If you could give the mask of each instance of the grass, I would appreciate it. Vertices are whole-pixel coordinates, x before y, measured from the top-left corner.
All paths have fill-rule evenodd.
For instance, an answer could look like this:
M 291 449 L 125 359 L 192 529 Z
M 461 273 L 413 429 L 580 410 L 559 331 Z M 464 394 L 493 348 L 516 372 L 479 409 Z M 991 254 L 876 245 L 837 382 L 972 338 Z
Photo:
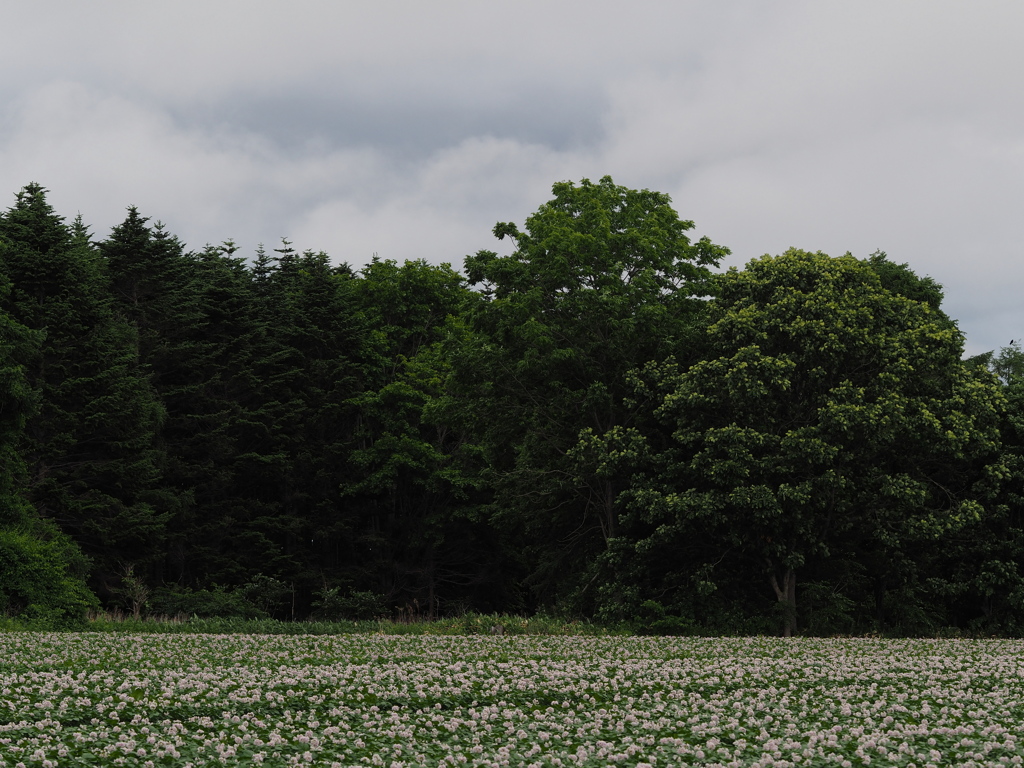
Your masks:
M 471 635 L 603 636 L 631 634 L 626 626 L 610 627 L 583 621 L 569 621 L 542 616 L 526 617 L 500 614 L 484 615 L 470 613 L 460 617 L 431 620 L 400 622 L 381 620 L 347 621 L 284 621 L 273 619 L 174 617 L 147 617 L 139 619 L 121 613 L 103 613 L 90 616 L 86 626 L 87 631 L 159 634 L 248 634 L 275 635 L 337 635 L 362 634 L 456 636 Z M 28 626 L 9 623 L 6 627 L 0 623 L 0 629 L 32 629 Z

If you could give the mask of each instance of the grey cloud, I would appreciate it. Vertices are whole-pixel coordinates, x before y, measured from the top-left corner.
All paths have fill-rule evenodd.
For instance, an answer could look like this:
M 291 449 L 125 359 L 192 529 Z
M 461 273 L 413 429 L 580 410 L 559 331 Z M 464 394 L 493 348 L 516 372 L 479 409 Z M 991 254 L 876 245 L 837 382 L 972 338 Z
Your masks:
M 734 249 L 734 263 L 791 246 L 864 256 L 877 248 L 946 284 L 948 310 L 959 319 L 975 352 L 1024 333 L 1024 313 L 1014 289 L 1024 277 L 1015 224 L 1024 183 L 1024 99 L 1015 79 L 1024 61 L 1019 39 L 1024 6 L 1006 1 L 967 5 L 949 0 L 843 3 L 809 0 L 647 3 L 628 7 L 605 0 L 586 4 L 532 0 L 504 6 L 455 0 L 360 3 L 296 0 L 288 4 L 255 0 L 183 1 L 170 6 L 101 0 L 15 5 L 4 19 L 17 32 L 0 51 L 0 184 L 10 194 L 30 179 L 49 185 L 59 210 L 82 213 L 101 233 L 135 203 L 195 246 L 232 236 L 246 249 L 284 237 L 357 264 L 372 255 L 454 261 L 478 248 L 495 246 L 489 230 L 498 219 L 520 221 L 548 197 L 552 181 L 612 174 L 619 183 L 671 192 L 681 215 L 696 220 L 698 232 Z
M 469 137 L 486 136 L 543 145 L 559 151 L 594 145 L 603 137 L 600 119 L 606 107 L 603 95 L 597 88 L 568 90 L 527 88 L 499 82 L 479 85 L 471 90 L 442 85 L 427 93 L 409 90 L 370 94 L 335 92 L 327 95 L 301 90 L 271 94 L 236 94 L 214 103 L 170 110 L 180 124 L 208 132 L 222 126 L 264 137 L 285 153 L 298 154 L 348 147 L 383 147 L 394 160 L 408 162 L 418 160 L 441 148 L 453 146 Z

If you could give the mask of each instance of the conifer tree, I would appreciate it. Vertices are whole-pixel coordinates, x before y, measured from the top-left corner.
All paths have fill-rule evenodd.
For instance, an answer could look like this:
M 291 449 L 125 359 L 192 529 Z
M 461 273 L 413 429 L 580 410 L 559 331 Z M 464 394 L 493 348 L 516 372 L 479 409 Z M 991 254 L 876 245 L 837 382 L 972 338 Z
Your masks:
M 4 310 L 0 309 L 0 615 L 13 616 L 29 621 L 35 628 L 65 628 L 81 624 L 86 609 L 95 606 L 95 598 L 86 587 L 84 578 L 87 562 L 75 545 L 52 525 L 39 519 L 27 500 L 27 481 L 25 464 L 20 454 L 27 422 L 36 407 L 35 396 L 26 378 L 26 366 L 39 351 L 44 334 L 31 331 L 18 323 Z M 0 303 L 9 297 L 11 287 L 4 273 L 0 270 Z
M 163 557 L 151 563 L 148 575 L 153 583 L 185 580 L 187 556 L 181 536 L 194 518 L 195 490 L 210 467 L 209 456 L 195 456 L 194 443 L 204 441 L 204 434 L 196 432 L 193 414 L 198 413 L 197 394 L 204 388 L 202 360 L 209 344 L 201 335 L 200 278 L 194 257 L 186 252 L 183 244 L 159 222 L 151 226 L 135 207 L 130 207 L 125 221 L 113 228 L 107 239 L 97 244 L 110 280 L 113 310 L 132 325 L 137 335 L 139 360 L 165 411 L 156 442 L 157 457 L 160 462 L 162 506 L 169 511 L 168 536 Z M 136 578 L 145 578 L 148 574 L 136 570 Z
M 188 301 L 192 318 L 183 331 L 179 346 L 186 376 L 174 382 L 175 390 L 168 395 L 169 427 L 165 432 L 173 471 L 190 495 L 190 501 L 174 524 L 172 534 L 175 549 L 174 580 L 187 585 L 240 584 L 257 572 L 276 569 L 279 552 L 276 541 L 266 536 L 260 522 L 277 518 L 277 503 L 267 497 L 264 475 L 274 460 L 268 425 L 260 416 L 260 381 L 257 367 L 267 345 L 245 261 L 218 247 L 209 247 L 189 259 Z
M 46 335 L 25 373 L 39 406 L 28 422 L 22 448 L 29 470 L 28 496 L 40 517 L 51 520 L 74 538 L 88 555 L 94 557 L 99 585 L 107 585 L 121 563 L 146 561 L 159 554 L 166 511 L 160 508 L 158 463 L 154 451 L 154 437 L 163 411 L 138 362 L 138 334 L 112 313 L 104 268 L 80 221 L 70 228 L 52 209 L 41 186 L 31 183 L 18 194 L 14 206 L 0 218 L 0 265 L 13 286 L 2 307 L 18 322 Z
M 261 413 L 259 419 L 268 431 L 273 448 L 260 475 L 266 498 L 274 498 L 279 508 L 276 523 L 280 552 L 286 554 L 292 570 L 287 577 L 314 585 L 350 558 L 342 550 L 350 523 L 340 494 L 354 429 L 354 408 L 348 401 L 362 389 L 368 341 L 362 316 L 352 297 L 352 275 L 346 266 L 332 267 L 326 254 L 308 251 L 298 255 L 285 240 L 272 266 L 257 264 L 258 288 L 267 343 L 259 364 Z
M 0 525 L 22 524 L 27 518 L 27 507 L 24 496 L 27 481 L 24 463 L 19 452 L 28 418 L 35 408 L 35 397 L 26 377 L 26 365 L 38 353 L 44 334 L 38 331 L 34 332 L 19 323 L 5 310 L 0 307 Z M 0 303 L 5 303 L 12 290 L 4 272 L 0 270 Z
M 486 608 L 504 585 L 500 573 L 504 557 L 474 513 L 481 500 L 472 475 L 463 471 L 460 453 L 465 435 L 449 426 L 437 410 L 451 369 L 444 355 L 444 342 L 457 327 L 459 317 L 473 297 L 463 278 L 446 265 L 432 266 L 420 260 L 402 264 L 374 259 L 363 271 L 356 285 L 358 298 L 377 339 L 377 359 L 368 374 L 366 389 L 354 401 L 358 408 L 356 442 L 349 459 L 352 470 L 343 490 L 358 508 L 358 523 L 352 542 L 369 555 L 361 564 L 364 584 L 400 603 L 417 606 L 428 617 L 456 605 Z

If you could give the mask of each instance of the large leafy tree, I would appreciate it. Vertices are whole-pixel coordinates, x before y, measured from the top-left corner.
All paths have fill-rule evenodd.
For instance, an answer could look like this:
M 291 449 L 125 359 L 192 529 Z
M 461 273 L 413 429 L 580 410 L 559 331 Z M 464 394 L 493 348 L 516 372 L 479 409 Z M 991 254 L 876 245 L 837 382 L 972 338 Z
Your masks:
M 989 352 L 970 360 L 995 374 L 1007 402 L 1001 427 L 1002 447 L 1001 461 L 990 468 L 992 501 L 988 504 L 988 514 L 968 527 L 947 543 L 937 561 L 936 575 L 940 578 L 953 605 L 953 619 L 974 630 L 1020 635 L 1024 630 L 1024 541 L 1024 398 L 1024 353 L 1019 342 L 1013 341 L 997 353 Z
M 466 258 L 465 267 L 470 283 L 480 288 L 483 298 L 468 314 L 469 332 L 454 357 L 455 406 L 486 457 L 485 477 L 494 490 L 493 518 L 520 539 L 533 588 L 542 600 L 578 602 L 586 590 L 593 558 L 617 536 L 621 477 L 598 474 L 593 462 L 569 455 L 584 430 L 598 437 L 632 422 L 632 411 L 625 403 L 628 371 L 674 352 L 685 357 L 690 352 L 692 328 L 704 304 L 694 297 L 705 292 L 710 267 L 727 251 L 704 238 L 693 243 L 688 235 L 694 223 L 680 219 L 666 194 L 623 188 L 607 177 L 596 182 L 554 184 L 554 197 L 526 220 L 523 232 L 513 223 L 498 223 L 493 234 L 511 240 L 514 250 L 508 257 L 484 250 Z
M 636 481 L 631 507 L 648 523 L 648 535 L 635 547 L 638 553 L 685 546 L 685 539 L 699 533 L 708 544 L 704 557 L 687 564 L 693 572 L 704 572 L 725 558 L 746 557 L 748 574 L 764 574 L 750 588 L 770 584 L 785 615 L 785 634 L 796 630 L 797 576 L 845 550 L 854 550 L 872 577 L 884 582 L 887 567 L 917 542 L 937 539 L 972 522 L 983 512 L 975 494 L 976 462 L 996 455 L 1001 397 L 990 375 L 961 361 L 962 336 L 931 304 L 884 289 L 878 264 L 793 250 L 778 257 L 764 257 L 722 276 L 710 315 L 708 358 L 688 368 L 666 366 L 652 373 L 662 391 L 657 415 L 672 432 L 672 441 L 657 453 L 652 482 Z

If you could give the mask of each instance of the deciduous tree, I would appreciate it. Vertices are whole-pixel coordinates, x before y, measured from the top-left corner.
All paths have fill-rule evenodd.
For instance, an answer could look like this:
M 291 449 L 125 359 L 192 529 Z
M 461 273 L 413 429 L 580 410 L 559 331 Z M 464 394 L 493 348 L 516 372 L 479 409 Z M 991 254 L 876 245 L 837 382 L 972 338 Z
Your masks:
M 699 529 L 710 533 L 715 559 L 740 553 L 759 565 L 785 614 L 785 635 L 797 630 L 797 574 L 843 546 L 855 548 L 883 580 L 885 560 L 916 540 L 940 538 L 985 514 L 973 491 L 973 462 L 996 457 L 1001 396 L 989 375 L 961 362 L 962 336 L 931 304 L 885 290 L 876 268 L 849 255 L 839 258 L 793 250 L 777 257 L 764 257 L 723 275 L 711 309 L 708 358 L 688 368 L 661 368 L 659 377 L 663 395 L 657 414 L 672 432 L 672 445 L 659 456 L 656 482 L 635 488 L 631 503 L 647 515 L 654 531 L 636 550 L 681 543 L 663 532 Z
M 599 436 L 631 422 L 633 413 L 624 404 L 628 371 L 674 352 L 686 356 L 694 323 L 704 304 L 695 298 L 706 291 L 709 269 L 726 251 L 703 238 L 693 243 L 688 235 L 694 223 L 680 219 L 666 194 L 620 187 L 607 177 L 596 182 L 554 184 L 554 197 L 526 220 L 524 232 L 512 223 L 498 223 L 493 234 L 514 244 L 511 256 L 483 250 L 465 260 L 469 282 L 479 287 L 484 297 L 469 313 L 469 333 L 454 359 L 457 405 L 486 455 L 486 475 L 495 495 L 492 511 L 496 520 L 521 535 L 533 586 L 544 601 L 578 600 L 587 588 L 592 558 L 618 536 L 618 497 L 624 478 L 598 474 L 595 467 L 569 455 L 584 429 Z

